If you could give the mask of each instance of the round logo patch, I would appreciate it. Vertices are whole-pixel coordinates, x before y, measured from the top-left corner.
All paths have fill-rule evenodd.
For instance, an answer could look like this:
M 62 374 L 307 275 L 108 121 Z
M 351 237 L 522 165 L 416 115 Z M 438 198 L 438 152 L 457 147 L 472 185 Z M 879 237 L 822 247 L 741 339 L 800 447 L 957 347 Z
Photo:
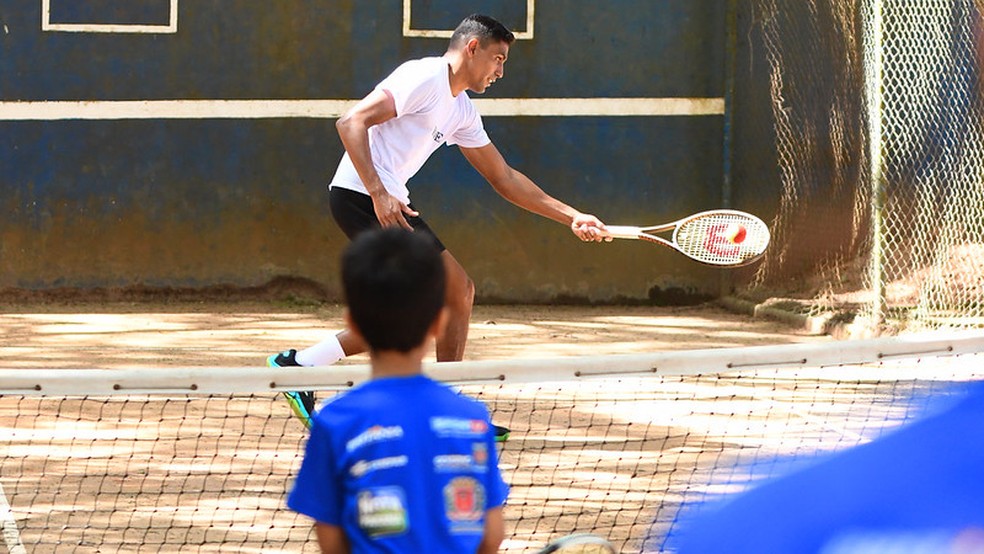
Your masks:
M 485 490 L 481 483 L 471 477 L 456 477 L 445 486 L 444 491 L 445 510 L 448 518 L 451 522 L 473 522 L 482 519 L 485 507 Z

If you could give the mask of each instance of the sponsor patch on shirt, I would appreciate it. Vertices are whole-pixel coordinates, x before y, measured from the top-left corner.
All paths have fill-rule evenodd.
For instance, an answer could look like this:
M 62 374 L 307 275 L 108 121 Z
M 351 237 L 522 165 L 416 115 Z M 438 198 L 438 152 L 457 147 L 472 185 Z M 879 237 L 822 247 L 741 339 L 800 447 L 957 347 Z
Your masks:
M 350 469 L 350 474 L 354 477 L 358 478 L 363 476 L 368 473 L 379 470 L 403 467 L 408 464 L 408 457 L 405 455 L 387 457 L 371 460 L 360 460 L 354 463 Z
M 406 495 L 401 487 L 379 487 L 361 490 L 357 494 L 358 523 L 360 527 L 369 537 L 376 538 L 397 535 L 406 532 L 409 528 L 408 513 L 406 507 Z
M 484 436 L 488 430 L 488 425 L 485 421 L 478 419 L 473 419 L 449 417 L 432 417 L 430 420 L 430 428 L 440 437 L 471 438 Z
M 487 465 L 488 459 L 487 448 L 484 443 L 474 443 L 471 454 L 452 454 L 438 455 L 433 458 L 434 468 L 435 472 L 442 473 L 467 472 L 478 473 L 484 473 L 488 469 Z
M 366 445 L 382 441 L 399 439 L 403 437 L 404 432 L 402 426 L 390 426 L 386 427 L 377 425 L 370 428 L 351 439 L 346 444 L 346 451 L 352 452 Z
M 484 526 L 483 518 L 485 509 L 485 489 L 479 481 L 471 477 L 456 477 L 445 486 L 443 492 L 446 515 L 450 524 L 450 532 L 458 534 L 465 534 L 482 533 Z
M 472 456 L 476 465 L 481 466 L 483 469 L 487 467 L 489 457 L 487 445 L 485 443 L 477 442 L 472 444 Z

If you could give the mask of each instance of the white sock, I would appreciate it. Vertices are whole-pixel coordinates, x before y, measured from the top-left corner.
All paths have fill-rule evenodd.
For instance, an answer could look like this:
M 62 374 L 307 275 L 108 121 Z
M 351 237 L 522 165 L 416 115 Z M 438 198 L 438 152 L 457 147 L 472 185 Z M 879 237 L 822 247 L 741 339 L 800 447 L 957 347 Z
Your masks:
M 331 365 L 345 358 L 345 353 L 336 335 L 331 335 L 330 337 L 308 348 L 298 351 L 295 358 L 296 361 L 303 366 L 322 366 Z

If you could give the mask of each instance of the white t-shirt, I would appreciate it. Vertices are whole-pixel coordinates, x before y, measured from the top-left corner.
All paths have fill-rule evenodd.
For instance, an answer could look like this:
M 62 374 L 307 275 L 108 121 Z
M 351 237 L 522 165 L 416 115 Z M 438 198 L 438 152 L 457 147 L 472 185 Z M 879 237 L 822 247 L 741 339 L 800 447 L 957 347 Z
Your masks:
M 465 91 L 455 97 L 451 95 L 448 61 L 442 57 L 429 57 L 406 62 L 400 66 L 375 88 L 390 94 L 394 100 L 397 117 L 369 128 L 369 144 L 374 165 L 387 191 L 405 203 L 409 203 L 408 181 L 419 170 L 434 151 L 443 144 L 475 148 L 489 144 L 490 140 L 484 129 L 481 118 Z M 368 194 L 347 153 L 340 162 L 330 187 L 340 187 Z

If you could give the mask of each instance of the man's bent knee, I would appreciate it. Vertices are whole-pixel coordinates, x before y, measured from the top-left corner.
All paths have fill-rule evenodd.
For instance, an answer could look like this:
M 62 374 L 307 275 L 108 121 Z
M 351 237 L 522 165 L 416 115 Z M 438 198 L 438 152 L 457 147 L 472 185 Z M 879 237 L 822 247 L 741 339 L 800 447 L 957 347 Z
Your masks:
M 473 305 L 475 296 L 475 284 L 466 274 L 460 283 L 448 287 L 446 300 L 449 309 L 456 311 L 470 311 Z
M 474 303 L 475 291 L 475 285 L 464 269 L 450 253 L 445 250 L 445 263 L 447 280 L 446 301 L 449 309 L 453 311 L 469 311 Z

